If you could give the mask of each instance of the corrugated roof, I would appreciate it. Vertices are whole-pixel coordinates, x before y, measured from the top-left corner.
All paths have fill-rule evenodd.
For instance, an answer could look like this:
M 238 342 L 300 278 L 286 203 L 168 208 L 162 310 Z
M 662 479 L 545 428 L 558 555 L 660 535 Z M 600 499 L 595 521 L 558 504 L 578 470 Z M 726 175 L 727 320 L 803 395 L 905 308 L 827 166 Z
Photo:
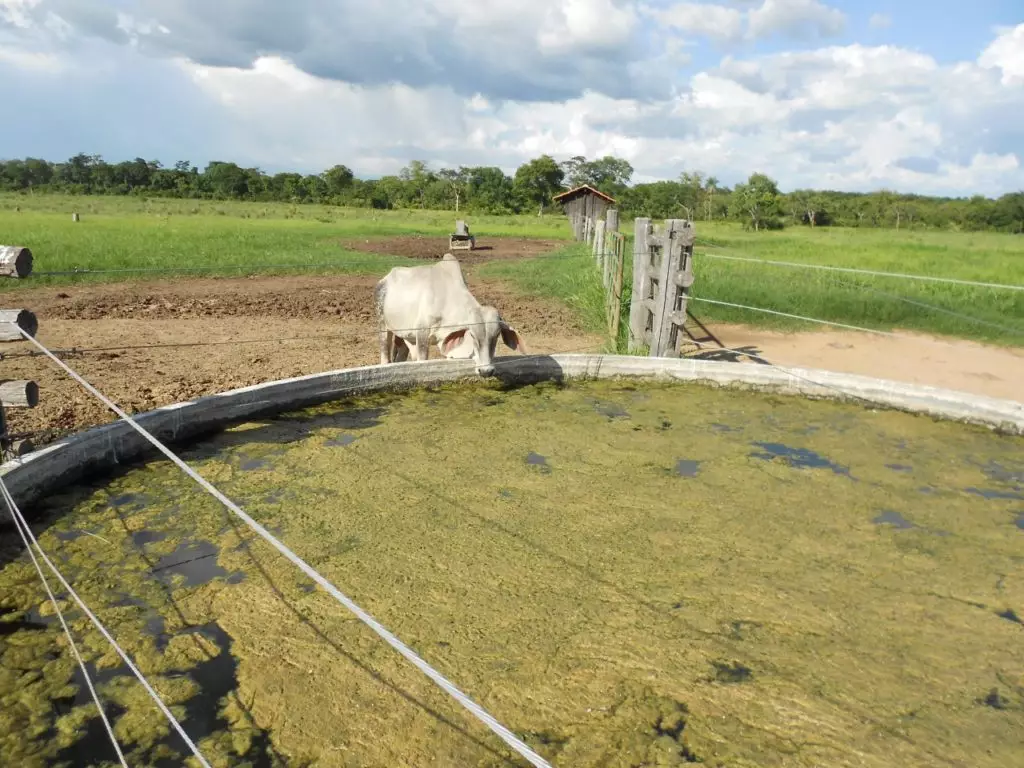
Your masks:
M 581 186 L 574 188 L 553 197 L 553 201 L 559 201 L 560 199 L 572 196 L 582 191 L 587 191 L 613 204 L 616 202 L 615 199 L 588 185 L 581 185 Z

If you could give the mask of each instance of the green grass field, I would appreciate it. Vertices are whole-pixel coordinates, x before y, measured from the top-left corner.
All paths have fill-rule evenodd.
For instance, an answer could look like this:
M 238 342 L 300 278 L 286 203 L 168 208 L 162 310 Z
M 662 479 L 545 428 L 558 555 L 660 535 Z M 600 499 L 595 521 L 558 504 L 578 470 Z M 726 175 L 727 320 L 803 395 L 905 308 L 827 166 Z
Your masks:
M 694 296 L 875 329 L 918 331 L 1015 346 L 1024 345 L 1024 291 L 1002 290 L 737 262 L 713 257 L 723 255 L 827 265 L 1024 286 L 1024 238 L 1002 234 L 794 228 L 778 232 L 746 232 L 736 224 L 697 222 Z M 527 292 L 558 297 L 578 309 L 591 324 L 603 324 L 603 290 L 587 249 L 577 248 L 568 259 L 519 265 L 504 263 L 484 265 L 482 273 L 514 282 Z M 821 328 L 819 324 L 694 301 L 689 309 L 703 320 L 717 320 L 785 330 Z M 619 343 L 624 346 L 628 326 L 628 306 L 624 306 Z M 627 255 L 624 294 L 630 295 L 632 259 Z
M 338 242 L 349 237 L 411 234 L 443 235 L 449 232 L 456 214 L 442 211 L 377 211 L 280 204 L 136 198 L 0 195 L 0 243 L 28 245 L 35 255 L 35 274 L 29 280 L 0 282 L 0 290 L 16 290 L 23 286 L 97 280 L 143 279 L 164 276 L 162 269 L 207 274 L 301 273 L 380 273 L 406 259 L 346 251 Z M 692 295 L 873 328 L 915 330 L 1011 345 L 1024 345 L 1024 291 L 1010 291 L 741 263 L 710 258 L 722 254 L 1024 285 L 1024 237 L 1000 234 L 873 230 L 791 228 L 778 232 L 748 233 L 735 224 L 697 222 L 696 280 Z M 604 329 L 603 295 L 599 279 L 584 248 L 571 245 L 568 223 L 560 216 L 471 216 L 466 217 L 479 236 L 528 236 L 566 240 L 567 249 L 550 257 L 520 263 L 498 262 L 481 266 L 481 274 L 508 280 L 531 294 L 560 298 L 576 309 L 592 331 Z M 702 319 L 738 322 L 782 329 L 810 329 L 815 324 L 693 301 L 690 309 Z M 57 274 L 77 269 L 129 271 L 91 274 Z M 626 263 L 626 289 L 628 294 L 632 264 Z M 73 224 L 70 212 L 80 212 L 83 221 Z

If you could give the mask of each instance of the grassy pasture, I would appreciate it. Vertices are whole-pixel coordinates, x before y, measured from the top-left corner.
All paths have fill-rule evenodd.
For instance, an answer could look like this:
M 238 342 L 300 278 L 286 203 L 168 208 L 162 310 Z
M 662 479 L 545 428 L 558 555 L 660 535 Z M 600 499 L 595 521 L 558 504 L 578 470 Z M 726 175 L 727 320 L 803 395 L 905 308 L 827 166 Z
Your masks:
M 795 227 L 779 232 L 746 232 L 735 224 L 697 222 L 696 278 L 693 295 L 883 330 L 900 329 L 948 335 L 1010 345 L 1024 345 L 1024 291 L 1010 291 L 733 262 L 709 258 L 721 254 L 1024 285 L 1024 237 L 998 234 Z M 308 273 L 378 273 L 409 260 L 349 251 L 338 243 L 344 238 L 409 234 L 442 235 L 450 231 L 456 214 L 442 211 L 370 211 L 326 206 L 136 198 L 0 195 L 0 243 L 29 245 L 36 256 L 36 276 L 21 285 L 89 280 L 144 279 L 158 274 L 142 272 L 49 276 L 41 273 L 87 268 L 95 270 L 203 270 L 203 274 Z M 566 240 L 567 250 L 546 258 L 520 263 L 490 263 L 479 268 L 482 275 L 507 279 L 529 293 L 560 298 L 575 308 L 594 331 L 604 327 L 603 296 L 598 278 L 584 247 L 569 245 L 570 229 L 562 216 L 467 216 L 475 233 L 487 236 L 526 236 Z M 690 308 L 702 318 L 784 329 L 811 329 L 817 324 L 696 302 Z M 16 290 L 20 284 L 4 280 L 0 290 Z M 631 263 L 626 264 L 626 296 L 630 290 Z M 79 211 L 83 221 L 73 224 L 70 212 Z M 624 221 L 623 230 L 631 233 L 633 223 Z
M 752 306 L 875 329 L 917 331 L 1010 345 L 1024 345 L 1024 292 L 746 263 L 710 258 L 717 254 L 932 276 L 1003 284 L 1024 285 L 1024 238 L 992 233 L 900 232 L 887 230 L 794 228 L 778 232 L 747 232 L 734 224 L 698 222 L 693 296 Z M 561 297 L 595 322 L 603 322 L 602 288 L 587 251 L 580 247 L 570 259 L 519 265 L 505 263 L 484 265 L 483 273 L 511 280 L 528 292 Z M 821 325 L 761 313 L 692 301 L 690 309 L 703 320 L 718 320 L 786 330 L 809 330 Z M 627 244 L 624 294 L 631 290 L 632 244 Z M 628 306 L 624 306 L 620 344 L 624 344 L 628 323 Z

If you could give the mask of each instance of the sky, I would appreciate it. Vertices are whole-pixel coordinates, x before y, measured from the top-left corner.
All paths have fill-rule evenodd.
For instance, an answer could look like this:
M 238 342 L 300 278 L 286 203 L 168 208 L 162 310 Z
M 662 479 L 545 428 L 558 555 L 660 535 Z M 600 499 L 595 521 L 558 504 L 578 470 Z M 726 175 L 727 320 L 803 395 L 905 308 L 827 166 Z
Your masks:
M 717 0 L 710 2 L 632 0 L 0 0 L 0 157 L 42 157 L 56 162 L 83 151 L 114 162 L 139 156 L 164 162 L 224 160 L 268 171 L 319 172 L 341 162 L 365 178 L 396 172 L 414 158 L 439 166 L 496 165 L 509 172 L 539 154 L 624 157 L 635 167 L 634 182 L 676 178 L 683 171 L 704 171 L 730 186 L 759 171 L 774 177 L 783 189 L 810 188 L 859 191 L 887 188 L 923 194 L 994 196 L 1024 189 L 1024 8 L 1023 0 Z

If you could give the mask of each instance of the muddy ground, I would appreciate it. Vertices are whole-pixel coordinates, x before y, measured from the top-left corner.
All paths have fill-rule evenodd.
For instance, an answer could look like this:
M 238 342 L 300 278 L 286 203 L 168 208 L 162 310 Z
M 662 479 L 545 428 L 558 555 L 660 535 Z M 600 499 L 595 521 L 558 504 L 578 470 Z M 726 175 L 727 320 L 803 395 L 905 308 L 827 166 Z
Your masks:
M 276 277 L 182 279 L 37 288 L 19 291 L 17 305 L 33 309 L 40 321 L 39 340 L 56 351 L 92 383 L 132 413 L 171 403 L 276 379 L 377 362 L 378 353 L 372 304 L 373 276 L 290 276 Z M 921 335 L 882 339 L 864 334 L 840 332 L 782 333 L 718 324 L 710 328 L 725 346 L 742 348 L 782 365 L 816 367 L 963 390 L 986 396 L 1021 399 L 1019 382 L 1024 379 L 1024 352 L 959 341 L 937 340 Z M 40 405 L 34 410 L 8 410 L 8 427 L 13 432 L 44 431 L 35 440 L 36 446 L 60 434 L 110 421 L 111 413 L 24 342 L 0 347 L 0 379 L 33 379 L 40 385 Z M 471 266 L 466 272 L 471 289 L 482 302 L 494 304 L 521 333 L 530 353 L 601 352 L 604 339 L 584 329 L 571 311 L 559 302 L 525 297 L 504 283 L 479 279 Z M 553 250 L 563 243 L 525 238 L 504 238 L 481 242 L 482 249 L 458 257 L 470 264 L 497 258 L 529 258 Z M 448 246 L 446 238 L 407 236 L 347 243 L 349 248 L 435 259 Z
M 373 276 L 289 277 L 202 279 L 39 288 L 20 293 L 19 305 L 32 308 L 39 320 L 38 340 L 56 352 L 89 381 L 131 413 L 186 399 L 275 379 L 379 362 L 372 300 Z M 44 358 L 33 354 L 28 342 L 3 346 L 2 379 L 34 379 L 40 386 L 40 404 L 36 409 L 8 411 L 8 425 L 12 432 L 35 430 L 76 430 L 111 420 L 103 406 Z M 495 305 L 523 337 L 530 352 L 600 351 L 603 339 L 585 331 L 567 308 L 556 302 L 525 298 L 501 284 L 468 278 L 478 300 Z

